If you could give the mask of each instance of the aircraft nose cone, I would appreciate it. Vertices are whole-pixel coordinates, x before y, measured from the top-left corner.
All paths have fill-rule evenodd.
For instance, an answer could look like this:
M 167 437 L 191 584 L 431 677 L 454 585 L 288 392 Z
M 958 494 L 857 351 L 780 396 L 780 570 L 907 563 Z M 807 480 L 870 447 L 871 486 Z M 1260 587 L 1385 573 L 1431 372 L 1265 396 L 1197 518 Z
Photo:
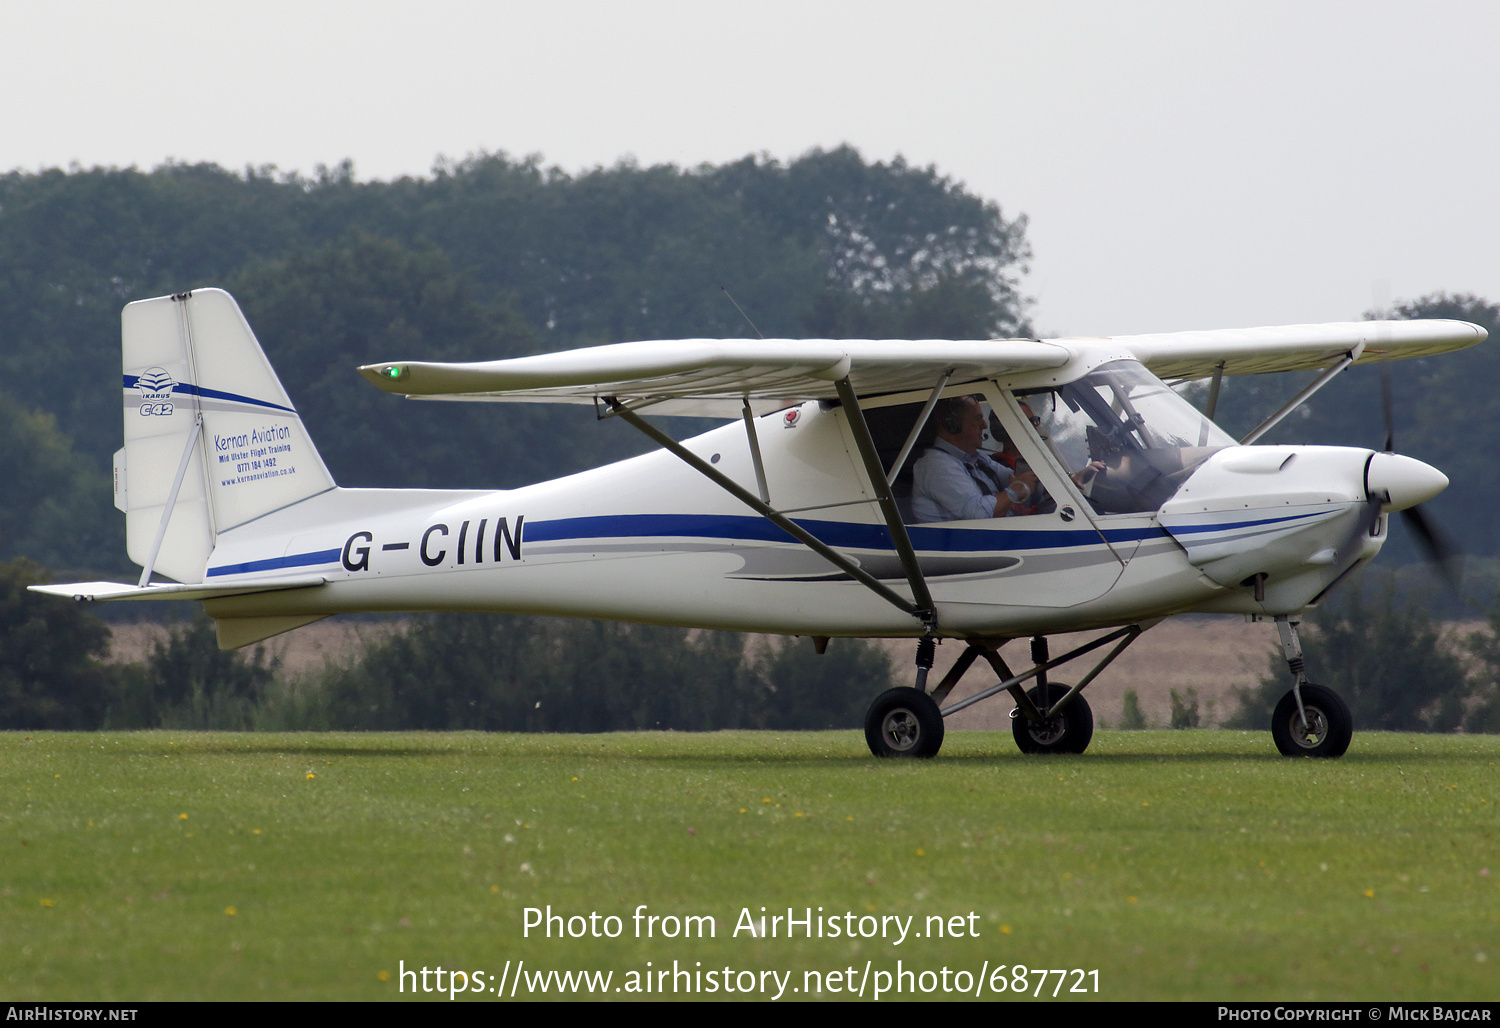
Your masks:
M 1429 465 L 1413 458 L 1391 453 L 1375 453 L 1366 468 L 1366 489 L 1368 497 L 1382 499 L 1382 512 L 1405 510 L 1415 506 L 1435 496 L 1448 486 L 1449 480 L 1443 473 Z

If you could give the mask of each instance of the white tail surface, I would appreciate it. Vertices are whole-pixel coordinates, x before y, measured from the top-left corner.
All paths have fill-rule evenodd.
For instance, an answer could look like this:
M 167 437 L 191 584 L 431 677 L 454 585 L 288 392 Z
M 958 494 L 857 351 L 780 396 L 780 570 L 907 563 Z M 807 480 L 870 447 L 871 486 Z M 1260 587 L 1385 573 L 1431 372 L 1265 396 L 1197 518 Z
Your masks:
M 138 564 L 182 582 L 201 582 L 218 533 L 332 488 L 334 483 L 233 297 L 220 289 L 202 289 L 191 293 L 133 302 L 122 313 L 125 448 L 116 458 L 116 503 L 127 511 L 127 554 Z

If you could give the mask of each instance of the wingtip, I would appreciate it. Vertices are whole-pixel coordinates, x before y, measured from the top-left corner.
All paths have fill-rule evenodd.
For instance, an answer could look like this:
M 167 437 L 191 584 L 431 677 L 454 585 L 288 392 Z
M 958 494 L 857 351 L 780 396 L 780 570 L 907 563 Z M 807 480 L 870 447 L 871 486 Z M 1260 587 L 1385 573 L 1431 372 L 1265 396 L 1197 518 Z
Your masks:
M 407 391 L 402 386 L 410 380 L 410 368 L 406 363 L 387 362 L 358 367 L 359 372 L 370 381 L 385 391 L 393 393 L 403 393 Z

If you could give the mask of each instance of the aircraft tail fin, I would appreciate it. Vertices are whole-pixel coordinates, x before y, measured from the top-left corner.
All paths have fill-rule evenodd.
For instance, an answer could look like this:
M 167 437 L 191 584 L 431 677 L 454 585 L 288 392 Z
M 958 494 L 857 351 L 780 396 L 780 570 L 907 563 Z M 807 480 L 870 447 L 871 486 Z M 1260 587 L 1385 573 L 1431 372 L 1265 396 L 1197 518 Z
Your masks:
M 305 430 L 298 415 L 233 297 L 220 289 L 201 290 L 129 303 L 122 313 L 124 392 L 124 448 L 115 455 L 116 505 L 127 513 L 127 554 L 143 568 L 143 586 L 154 571 L 186 583 L 200 582 L 219 533 L 334 487 L 334 483 Z

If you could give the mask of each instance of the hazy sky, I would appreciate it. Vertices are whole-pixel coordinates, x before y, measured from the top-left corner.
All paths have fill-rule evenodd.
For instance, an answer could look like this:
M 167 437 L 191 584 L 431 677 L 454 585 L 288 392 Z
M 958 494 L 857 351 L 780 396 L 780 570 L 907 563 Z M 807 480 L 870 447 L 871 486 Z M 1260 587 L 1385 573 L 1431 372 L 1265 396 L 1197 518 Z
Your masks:
M 1028 218 L 1035 257 L 1024 283 L 1040 331 L 1100 334 L 1357 318 L 1381 293 L 1400 299 L 1440 290 L 1472 292 L 1500 302 L 1493 41 L 1500 36 L 1500 3 L 1162 3 L 863 2 L 627 3 L 182 2 L 124 2 L 8 4 L 0 44 L 0 169 L 94 164 L 151 167 L 167 159 L 304 170 L 350 158 L 360 179 L 426 174 L 436 157 L 500 149 L 575 170 L 632 155 L 642 163 L 714 164 L 760 151 L 782 158 L 850 142 L 871 160 L 903 155 Z

